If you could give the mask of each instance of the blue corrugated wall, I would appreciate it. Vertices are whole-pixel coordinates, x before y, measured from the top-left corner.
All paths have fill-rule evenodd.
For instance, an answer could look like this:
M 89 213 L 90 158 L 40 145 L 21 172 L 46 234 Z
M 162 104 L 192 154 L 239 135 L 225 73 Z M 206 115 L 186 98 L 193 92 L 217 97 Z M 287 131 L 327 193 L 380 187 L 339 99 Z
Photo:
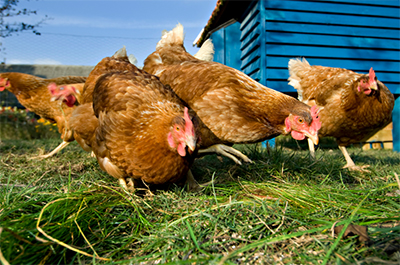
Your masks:
M 289 59 L 297 57 L 305 57 L 311 64 L 345 68 L 364 73 L 373 67 L 379 79 L 386 84 L 393 93 L 400 94 L 400 0 L 382 1 L 347 0 L 313 1 L 285 1 L 265 0 L 259 2 L 246 15 L 241 24 L 241 70 L 255 79 L 272 88 L 284 92 L 296 92 L 293 88 L 287 84 L 288 73 L 287 66 Z
M 238 37 L 240 34 L 240 23 L 236 22 L 228 27 L 223 28 L 213 33 L 210 38 L 214 44 L 215 52 L 214 57 L 214 61 L 218 62 L 236 69 L 240 69 L 241 60 L 240 57 L 240 43 Z
M 240 21 L 239 30 L 237 23 L 220 30 L 212 34 L 213 41 L 216 46 L 216 55 L 215 60 L 240 70 L 261 83 L 269 87 L 282 92 L 297 92 L 287 83 L 288 73 L 287 67 L 289 59 L 299 57 L 305 57 L 311 64 L 344 68 L 365 74 L 372 66 L 378 77 L 396 96 L 400 96 L 400 0 L 321 0 L 317 1 L 307 0 L 259 0 L 255 6 L 249 3 L 249 9 L 245 11 Z M 393 130 L 394 150 L 400 151 L 400 99 L 397 99 L 393 116 Z M 219 51 L 220 40 L 223 44 L 223 52 Z M 224 34 L 230 32 L 229 40 Z

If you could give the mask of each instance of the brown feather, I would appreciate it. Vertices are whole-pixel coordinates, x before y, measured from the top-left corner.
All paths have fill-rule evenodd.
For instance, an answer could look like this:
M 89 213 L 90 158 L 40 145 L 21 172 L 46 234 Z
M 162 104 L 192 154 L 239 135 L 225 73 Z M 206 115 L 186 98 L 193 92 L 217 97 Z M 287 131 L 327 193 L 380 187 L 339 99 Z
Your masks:
M 47 87 L 51 83 L 55 83 L 59 85 L 85 82 L 86 77 L 78 76 L 68 76 L 46 79 L 27 74 L 14 72 L 7 73 L 1 73 L 0 78 L 7 78 L 12 86 L 7 89 L 15 95 L 20 103 L 30 111 L 53 123 L 57 123 L 58 129 L 61 134 L 64 141 L 73 141 L 72 134 L 68 133 L 64 134 L 65 130 L 65 120 L 68 120 L 73 110 L 74 109 L 68 108 L 65 104 L 61 104 L 63 111 L 61 111 L 60 102 L 51 101 L 51 95 Z
M 145 60 L 143 69 L 148 72 L 159 76 L 162 83 L 172 88 L 176 94 L 196 112 L 201 122 L 201 147 L 207 147 L 214 144 L 223 143 L 250 143 L 262 141 L 276 136 L 280 134 L 286 134 L 285 127 L 285 119 L 291 114 L 302 116 L 307 123 L 311 123 L 312 119 L 310 112 L 310 107 L 289 96 L 266 87 L 255 81 L 239 71 L 221 64 L 214 62 L 201 61 L 187 54 L 182 45 L 159 48 Z M 163 60 L 166 56 L 169 60 Z
M 335 137 L 339 145 L 344 146 L 366 140 L 381 129 L 391 122 L 391 115 L 394 105 L 394 97 L 387 87 L 382 82 L 378 81 L 378 90 L 373 90 L 371 94 L 367 95 L 362 92 L 358 92 L 357 89 L 361 79 L 368 80 L 368 75 L 360 74 L 346 69 L 317 66 L 310 66 L 305 59 L 303 61 L 297 60 L 291 60 L 289 64 L 290 78 L 290 84 L 294 86 L 302 96 L 302 100 L 308 104 L 323 107 L 320 113 L 322 127 L 319 131 L 320 136 L 330 136 Z
M 96 155 L 101 168 L 116 178 L 122 178 L 129 177 L 140 180 L 150 184 L 160 184 L 177 182 L 185 178 L 190 166 L 193 162 L 196 152 L 190 155 L 187 153 L 185 157 L 180 156 L 175 148 L 171 147 L 168 142 L 168 134 L 176 123 L 184 122 L 184 107 L 179 99 L 172 90 L 162 85 L 158 78 L 143 71 L 130 64 L 119 52 L 118 56 L 104 58 L 94 69 L 89 76 L 84 89 L 84 104 L 77 107 L 73 114 L 70 124 L 84 141 L 84 145 L 90 146 Z
M 127 176 L 144 181 L 151 184 L 160 184 L 178 181 L 185 177 L 190 166 L 193 161 L 193 156 L 182 157 L 172 148 L 168 145 L 167 136 L 172 127 L 174 118 L 183 115 L 183 108 L 172 95 L 165 92 L 160 82 L 151 82 L 136 73 L 124 72 L 114 72 L 103 76 L 98 80 L 94 92 L 94 107 L 95 113 L 99 120 L 99 126 L 96 131 L 96 142 L 98 146 L 104 145 L 106 149 L 105 156 Z

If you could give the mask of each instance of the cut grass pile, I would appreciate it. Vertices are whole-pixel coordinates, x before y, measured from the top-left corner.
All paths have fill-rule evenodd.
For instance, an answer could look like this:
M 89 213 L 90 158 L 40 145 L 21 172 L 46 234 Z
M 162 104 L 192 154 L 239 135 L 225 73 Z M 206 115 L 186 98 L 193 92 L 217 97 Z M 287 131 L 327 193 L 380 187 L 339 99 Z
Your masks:
M 28 158 L 50 151 L 60 142 L 56 139 L 43 140 L 4 140 L 0 145 L 0 259 L 3 264 L 223 264 L 400 264 L 400 188 L 395 176 L 400 172 L 400 154 L 387 150 L 373 150 L 349 149 L 357 165 L 370 164 L 370 173 L 351 172 L 341 168 L 345 163 L 339 150 L 317 150 L 317 162 L 310 161 L 308 151 L 295 151 L 278 147 L 274 149 L 260 149 L 254 145 L 245 146 L 241 148 L 255 163 L 239 166 L 224 158 L 222 163 L 215 155 L 198 159 L 193 167 L 193 173 L 200 183 L 213 180 L 213 184 L 198 193 L 189 193 L 182 187 L 174 186 L 167 190 L 150 191 L 139 190 L 133 194 L 125 193 L 118 185 L 118 181 L 100 170 L 95 159 L 74 143 L 55 157 L 40 161 Z M 353 225 L 368 228 L 368 241 L 364 241 L 363 235 L 356 232 L 346 234 Z M 344 229 L 332 235 L 332 228 L 344 225 Z

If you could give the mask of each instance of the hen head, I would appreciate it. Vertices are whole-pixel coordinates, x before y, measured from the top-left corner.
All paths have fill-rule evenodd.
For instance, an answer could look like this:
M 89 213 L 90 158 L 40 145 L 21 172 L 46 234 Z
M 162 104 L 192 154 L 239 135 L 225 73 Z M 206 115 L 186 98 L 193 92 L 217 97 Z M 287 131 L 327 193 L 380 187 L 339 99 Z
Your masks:
M 11 87 L 10 80 L 9 82 L 8 78 L 6 78 L 0 77 L 0 91 L 5 91 L 3 90 L 7 89 Z
M 188 147 L 188 151 L 190 154 L 196 149 L 197 138 L 192 120 L 191 120 L 187 109 L 185 106 L 184 113 L 183 117 L 179 116 L 175 117 L 172 122 L 172 126 L 170 131 L 168 134 L 168 142 L 171 148 L 176 148 L 180 156 L 186 156 L 186 146 Z
M 318 107 L 314 105 L 311 108 L 310 112 L 301 112 L 296 115 L 291 113 L 285 120 L 286 129 L 285 127 L 286 134 L 287 133 L 291 132 L 292 137 L 297 140 L 302 140 L 306 137 L 311 139 L 316 146 L 319 141 L 318 135 L 318 131 L 321 127 L 321 124 L 319 116 L 319 111 Z
M 74 106 L 77 100 L 76 99 L 76 95 L 80 93 L 78 89 L 77 89 L 72 85 L 62 85 L 58 86 L 54 83 L 52 83 L 48 85 L 49 92 L 50 92 L 52 96 L 50 101 L 61 100 L 66 103 L 67 106 L 70 107 Z
M 377 77 L 376 79 L 375 73 L 372 67 L 371 67 L 369 71 L 369 74 L 367 75 L 362 76 L 359 82 L 359 84 L 357 88 L 358 92 L 362 92 L 368 95 L 373 91 L 371 90 L 378 90 Z

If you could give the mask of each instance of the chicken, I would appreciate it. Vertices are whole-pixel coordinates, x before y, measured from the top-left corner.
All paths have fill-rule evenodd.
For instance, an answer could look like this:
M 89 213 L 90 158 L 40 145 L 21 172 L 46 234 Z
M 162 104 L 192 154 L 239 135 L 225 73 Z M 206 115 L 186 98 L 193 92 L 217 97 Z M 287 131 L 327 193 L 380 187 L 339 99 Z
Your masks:
M 64 105 L 60 105 L 60 102 L 55 102 L 51 101 L 51 95 L 48 90 L 47 86 L 52 83 L 59 85 L 65 84 L 84 83 L 87 77 L 77 76 L 68 76 L 46 79 L 27 74 L 14 72 L 0 73 L 0 91 L 7 89 L 16 96 L 18 100 L 24 107 L 49 121 L 57 124 L 63 142 L 51 152 L 46 155 L 39 156 L 36 158 L 46 158 L 55 154 L 64 148 L 70 142 L 74 140 L 73 135 L 69 130 L 68 126 L 66 126 L 66 122 L 69 118 L 73 110 Z
M 294 98 L 264 86 L 237 70 L 215 62 L 199 60 L 187 53 L 183 45 L 183 26 L 179 24 L 174 29 L 163 36 L 156 46 L 156 50 L 145 59 L 143 70 L 160 77 L 160 81 L 165 85 L 170 86 L 179 97 L 187 103 L 189 107 L 195 111 L 200 120 L 200 136 L 201 140 L 199 153 L 215 152 L 228 157 L 238 163 L 242 160 L 250 161 L 246 156 L 229 146 L 233 144 L 257 143 L 277 136 L 281 134 L 291 134 L 293 138 L 301 140 L 308 136 L 314 143 L 318 143 L 318 130 L 320 125 L 317 108 L 312 108 Z
M 299 100 L 311 106 L 317 106 L 321 109 L 320 113 L 321 121 L 321 128 L 319 132 L 319 136 L 331 136 L 336 138 L 337 143 L 345 158 L 347 163 L 344 167 L 353 170 L 359 170 L 363 171 L 365 167 L 360 167 L 356 166 L 346 150 L 346 146 L 354 143 L 361 142 L 366 140 L 377 132 L 391 122 L 391 114 L 394 107 L 394 97 L 387 87 L 377 79 L 373 68 L 370 69 L 368 74 L 360 74 L 346 69 L 317 66 L 312 66 L 304 59 L 291 59 L 289 62 L 289 84 L 293 86 L 298 92 Z M 313 144 L 309 143 L 311 155 L 315 157 Z
M 197 152 L 196 147 L 197 141 L 196 126 L 189 114 L 189 110 L 182 103 L 172 90 L 163 86 L 158 78 L 139 69 L 128 61 L 125 48 L 115 52 L 113 57 L 106 57 L 92 70 L 85 84 L 79 106 L 74 111 L 70 120 L 70 126 L 83 141 L 78 143 L 88 151 L 92 150 L 96 156 L 101 169 L 117 179 L 125 189 L 129 189 L 127 179 L 134 179 L 136 186 L 141 181 L 146 184 L 159 184 L 180 183 L 187 179 L 189 186 L 196 185 L 189 169 L 193 162 Z M 69 93 L 75 93 L 72 88 Z
M 79 105 L 79 103 L 83 89 L 85 83 L 80 83 L 64 85 L 58 85 L 54 83 L 50 83 L 48 86 L 49 91 L 52 96 L 50 101 L 61 101 L 65 103 L 68 107 L 71 107 Z

